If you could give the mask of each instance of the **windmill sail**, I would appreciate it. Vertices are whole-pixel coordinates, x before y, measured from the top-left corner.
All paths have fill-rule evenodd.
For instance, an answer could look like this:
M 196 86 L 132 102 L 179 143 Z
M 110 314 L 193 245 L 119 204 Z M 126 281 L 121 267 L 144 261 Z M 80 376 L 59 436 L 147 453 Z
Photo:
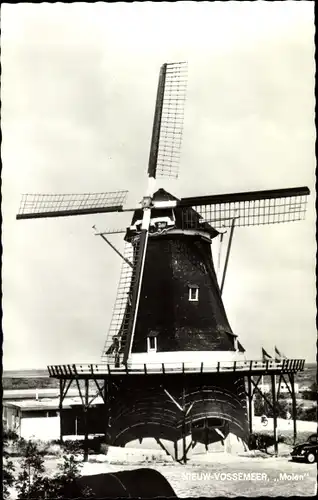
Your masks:
M 304 219 L 307 206 L 307 196 L 311 193 L 307 187 L 296 188 L 258 191 L 186 198 L 183 198 L 176 204 L 184 210 L 184 229 L 193 226 L 194 221 L 189 220 L 189 212 L 186 207 L 192 206 L 196 212 L 200 213 L 202 218 L 198 224 L 210 223 L 215 227 L 230 227 L 233 218 L 237 218 L 236 226 L 247 226 L 279 223 L 295 221 Z
M 114 192 L 91 193 L 71 194 L 24 194 L 22 197 L 19 211 L 16 217 L 18 219 L 42 218 L 67 216 L 82 215 L 122 211 L 127 195 L 128 191 L 118 191 Z
M 121 360 L 122 356 L 120 356 L 121 345 L 127 336 L 127 330 L 130 313 L 130 294 L 132 283 L 133 268 L 126 262 L 128 261 L 133 262 L 134 252 L 133 245 L 127 241 L 125 242 L 124 255 L 125 259 L 122 264 L 118 288 L 110 325 L 106 339 L 101 359 L 102 363 L 107 363 L 117 366 Z
M 142 229 L 136 243 L 133 269 L 130 295 L 129 312 L 127 320 L 127 329 L 126 334 L 123 338 L 123 344 L 120 349 L 123 353 L 123 362 L 126 363 L 130 353 L 135 329 L 137 316 L 140 300 L 140 294 L 142 282 L 145 258 L 147 248 L 148 236 L 148 228 L 146 229 Z
M 124 257 L 128 260 L 123 261 L 116 299 L 114 307 L 111 321 L 102 356 L 102 362 L 117 366 L 122 362 L 126 362 L 128 358 L 133 336 L 138 309 L 140 290 L 142 279 L 144 262 L 147 244 L 148 233 L 144 229 L 139 235 L 125 242 Z M 132 267 L 126 263 L 129 261 L 133 263 Z
M 167 63 L 162 66 L 160 72 L 152 135 L 148 171 L 149 177 L 156 178 L 162 177 L 177 178 L 179 166 L 183 127 L 184 109 L 184 105 L 186 96 L 187 80 L 187 62 L 179 62 L 177 63 Z
M 167 63 L 162 66 L 160 71 L 149 159 L 148 170 L 149 182 L 147 194 L 144 198 L 142 204 L 143 209 L 141 230 L 135 237 L 128 236 L 133 246 L 133 268 L 131 273 L 129 291 L 125 290 L 126 300 L 126 306 L 123 306 L 122 297 L 122 285 L 119 285 L 119 295 L 116 303 L 107 344 L 112 338 L 112 344 L 104 350 L 103 357 L 111 355 L 118 350 L 120 354 L 116 358 L 116 364 L 120 361 L 126 363 L 130 354 L 133 341 L 139 305 L 145 259 L 146 255 L 151 212 L 150 208 L 154 185 L 153 181 L 158 177 L 178 177 L 178 164 L 181 146 L 187 70 L 187 64 L 183 62 L 177 63 Z M 117 301 L 122 312 L 121 324 L 119 326 L 116 314 Z

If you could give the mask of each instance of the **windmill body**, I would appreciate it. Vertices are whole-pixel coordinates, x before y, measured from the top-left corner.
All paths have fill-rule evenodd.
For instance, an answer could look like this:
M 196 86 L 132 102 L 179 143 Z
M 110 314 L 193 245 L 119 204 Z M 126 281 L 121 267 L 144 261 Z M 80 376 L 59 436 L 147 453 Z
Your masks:
M 212 355 L 216 359 L 223 354 L 239 355 L 237 340 L 229 324 L 222 301 L 212 258 L 211 249 L 212 239 L 218 236 L 218 232 L 208 225 L 205 230 L 190 229 L 184 230 L 180 224 L 178 210 L 170 209 L 163 210 L 151 220 L 149 233 L 137 319 L 131 353 L 128 362 L 146 361 L 150 358 L 160 361 L 191 361 L 197 351 L 199 360 L 207 355 L 210 359 Z M 126 239 L 131 240 L 138 231 L 133 229 L 139 222 L 139 214 L 135 212 L 131 227 L 127 232 Z M 154 200 L 174 199 L 163 190 L 159 190 L 154 195 Z
M 71 383 L 75 380 L 80 392 L 80 380 L 85 381 L 85 396 L 83 400 L 86 439 L 88 435 L 87 412 L 89 408 L 88 380 L 93 379 L 103 400 L 103 410 L 99 417 L 103 421 L 107 443 L 122 446 L 151 437 L 173 458 L 186 460 L 190 452 L 203 445 L 205 450 L 223 447 L 227 451 L 244 450 L 252 429 L 252 390 L 253 376 L 263 374 L 291 374 L 303 368 L 304 360 L 249 360 L 242 345 L 229 323 L 222 300 L 222 292 L 234 227 L 290 222 L 304 219 L 309 188 L 305 187 L 190 197 L 178 199 L 163 189 L 154 190 L 159 177 L 177 178 L 182 132 L 187 68 L 185 63 L 169 63 L 163 65 L 160 71 L 148 168 L 148 186 L 139 208 L 124 209 L 127 191 L 77 195 L 23 195 L 18 219 L 83 215 L 97 213 L 133 211 L 131 223 L 125 232 L 125 248 L 123 256 L 107 239 L 108 231 L 98 233 L 123 259 L 115 306 L 100 365 L 70 365 L 49 367 L 49 374 L 60 379 L 60 407 Z M 231 229 L 221 288 L 218 284 L 210 247 L 220 235 L 219 228 Z M 63 433 L 63 422 L 61 417 L 61 440 Z M 103 391 L 97 381 L 103 382 Z M 245 377 L 249 388 L 247 394 Z
M 195 366 L 202 362 L 245 360 L 244 349 L 239 343 L 229 324 L 223 303 L 212 259 L 211 246 L 212 240 L 218 236 L 218 231 L 208 224 L 198 230 L 194 222 L 192 228 L 183 229 L 181 209 L 166 208 L 156 212 L 155 217 L 151 218 L 138 311 L 131 351 L 127 361 L 128 367 L 141 366 L 148 363 L 175 365 L 182 363 Z M 228 450 L 231 436 L 236 436 L 236 449 L 243 449 L 248 437 L 246 399 L 244 391 L 244 378 L 235 376 L 216 376 L 213 381 L 208 375 L 199 379 L 193 376 L 187 379 L 187 405 L 193 405 L 192 410 L 185 423 L 187 436 L 194 434 L 197 442 L 192 451 L 202 450 L 202 444 L 208 449 L 218 448 L 222 435 Z M 176 447 L 176 453 L 180 455 L 182 435 L 182 416 L 179 409 L 162 389 L 162 378 L 145 377 L 140 389 L 132 379 L 131 384 L 124 379 L 117 386 L 109 433 L 109 441 L 117 445 L 126 445 L 137 439 L 151 438 L 165 440 L 167 449 L 172 442 Z M 142 222 L 142 211 L 136 211 L 125 237 L 132 245 L 135 258 L 138 248 L 137 244 Z M 182 400 L 183 380 L 174 376 L 165 381 L 165 388 L 176 401 Z M 124 327 L 131 312 L 131 303 L 128 301 L 121 327 L 116 338 L 121 360 L 127 340 Z M 163 202 L 176 199 L 160 188 L 153 196 L 153 202 Z M 103 356 L 103 362 L 115 364 L 114 353 L 110 349 L 110 355 Z M 196 223 L 200 216 L 190 207 L 188 210 Z M 124 412 L 122 401 L 126 401 Z

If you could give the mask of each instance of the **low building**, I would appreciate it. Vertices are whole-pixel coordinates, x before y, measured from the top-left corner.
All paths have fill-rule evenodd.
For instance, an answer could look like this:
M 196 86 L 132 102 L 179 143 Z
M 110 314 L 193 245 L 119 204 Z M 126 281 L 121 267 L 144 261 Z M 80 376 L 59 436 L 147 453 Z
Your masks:
M 59 398 L 44 398 L 42 399 L 20 399 L 3 401 L 3 428 L 7 430 L 11 430 L 17 433 L 19 437 L 27 439 L 36 438 L 34 439 L 48 440 L 59 439 L 60 435 L 60 423 Z M 84 434 L 84 418 L 82 404 L 79 397 L 67 398 L 63 401 L 62 431 L 64 436 L 75 436 Z M 105 432 L 103 414 L 103 407 L 101 398 L 96 398 L 95 405 L 89 408 L 88 415 L 88 428 L 90 434 L 97 434 Z
M 283 394 L 289 393 L 289 390 L 287 385 L 282 381 L 280 384 L 280 389 L 278 383 L 276 385 L 276 394 L 278 391 L 278 387 L 280 393 Z M 259 385 L 259 389 L 264 393 L 270 393 L 272 389 L 270 384 L 266 383 Z M 299 384 L 297 383 L 294 384 L 294 388 L 296 395 L 299 391 Z

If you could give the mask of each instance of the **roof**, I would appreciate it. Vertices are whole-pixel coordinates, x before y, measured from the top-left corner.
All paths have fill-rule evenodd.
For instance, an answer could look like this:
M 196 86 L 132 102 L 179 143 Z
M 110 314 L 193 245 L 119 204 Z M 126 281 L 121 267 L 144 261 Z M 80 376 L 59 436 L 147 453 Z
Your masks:
M 11 402 L 3 401 L 3 407 L 11 407 L 18 408 L 23 411 L 28 411 L 59 410 L 59 398 L 48 398 L 37 401 L 38 400 L 27 400 L 9 401 Z M 66 397 L 63 401 L 63 409 L 70 408 L 78 405 L 82 405 L 82 401 L 79 396 L 70 398 Z M 100 404 L 103 402 L 101 397 L 96 397 L 92 403 L 95 404 Z M 92 400 L 92 398 L 89 399 Z
M 201 215 L 191 207 L 181 208 L 183 207 L 173 207 L 175 218 L 175 224 L 178 229 L 194 229 L 198 230 L 198 223 L 199 219 L 202 219 Z M 173 196 L 162 188 L 160 188 L 153 194 L 153 201 L 159 202 L 160 201 L 180 201 L 177 197 Z M 209 224 L 206 221 L 199 224 L 201 231 L 209 234 L 211 238 L 218 236 L 219 232 Z M 171 213 L 171 207 L 154 210 L 156 217 L 162 217 L 167 216 L 167 213 Z M 137 209 L 134 213 L 132 220 L 132 225 L 134 225 L 137 220 L 142 220 L 143 216 L 143 209 Z M 131 235 L 128 229 L 125 239 L 129 239 Z

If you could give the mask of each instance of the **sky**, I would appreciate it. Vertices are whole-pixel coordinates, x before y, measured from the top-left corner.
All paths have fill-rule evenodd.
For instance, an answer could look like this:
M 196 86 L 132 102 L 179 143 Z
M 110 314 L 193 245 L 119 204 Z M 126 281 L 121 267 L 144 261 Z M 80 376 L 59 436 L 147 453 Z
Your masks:
M 287 356 L 314 361 L 316 356 L 315 247 L 314 2 L 257 2 L 98 3 L 2 4 L 2 175 L 2 211 L 3 365 L 4 369 L 44 368 L 50 364 L 99 362 L 110 322 L 122 260 L 92 229 L 125 228 L 131 223 L 129 213 L 19 221 L 15 219 L 22 193 L 72 193 L 129 190 L 128 205 L 135 206 L 146 190 L 146 174 L 159 69 L 164 62 L 189 61 L 188 86 L 179 180 L 157 183 L 178 197 L 305 186 L 311 190 L 306 221 L 237 229 L 234 235 L 223 298 L 230 324 L 246 349 L 249 359 L 260 358 L 261 346 L 273 354 L 275 345 Z M 111 239 L 120 249 L 123 245 L 122 234 Z

